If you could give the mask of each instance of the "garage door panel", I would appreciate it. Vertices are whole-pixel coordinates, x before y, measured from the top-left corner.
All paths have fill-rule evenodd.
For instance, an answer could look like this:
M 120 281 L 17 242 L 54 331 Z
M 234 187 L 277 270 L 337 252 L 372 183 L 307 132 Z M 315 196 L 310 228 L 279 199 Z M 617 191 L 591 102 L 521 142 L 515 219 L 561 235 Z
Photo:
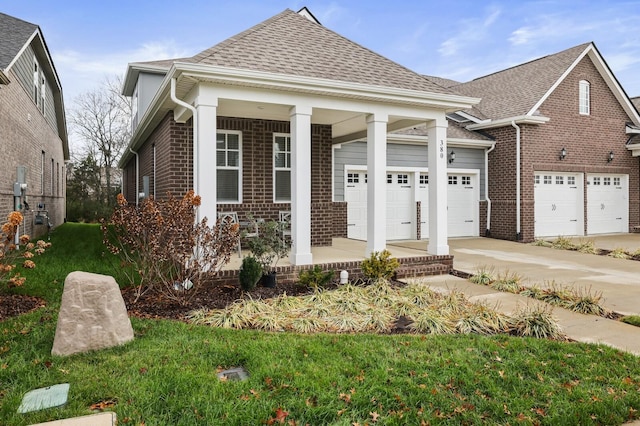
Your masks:
M 546 172 L 535 172 L 534 192 L 535 206 L 534 210 L 535 220 L 535 237 L 555 237 L 563 235 L 583 235 L 583 224 L 581 212 L 582 208 L 582 196 L 581 175 L 572 173 Z
M 621 233 L 628 232 L 628 175 L 603 174 L 590 174 L 587 178 L 587 234 Z

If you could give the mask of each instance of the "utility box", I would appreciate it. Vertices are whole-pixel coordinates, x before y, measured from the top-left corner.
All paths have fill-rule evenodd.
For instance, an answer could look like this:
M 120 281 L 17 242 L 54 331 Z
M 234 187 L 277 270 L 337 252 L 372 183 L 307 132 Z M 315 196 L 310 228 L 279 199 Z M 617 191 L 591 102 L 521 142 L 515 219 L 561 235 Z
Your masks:
M 17 182 L 22 184 L 26 184 L 27 182 L 27 176 L 26 178 L 27 172 L 27 167 L 25 166 L 18 166 L 17 169 Z

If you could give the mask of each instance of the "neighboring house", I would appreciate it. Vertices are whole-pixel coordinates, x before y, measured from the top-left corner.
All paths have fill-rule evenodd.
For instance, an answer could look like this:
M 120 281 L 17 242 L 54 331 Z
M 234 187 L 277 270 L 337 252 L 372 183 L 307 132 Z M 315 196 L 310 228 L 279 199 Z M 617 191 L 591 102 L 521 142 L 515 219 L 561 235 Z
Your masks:
M 388 190 L 388 173 L 397 166 L 391 154 L 400 146 L 417 146 L 409 155 L 421 157 L 420 168 L 425 169 L 429 158 L 428 193 L 418 195 L 429 203 L 428 221 L 420 232 L 410 231 L 414 239 L 429 231 L 428 252 L 448 256 L 447 229 L 447 169 L 449 162 L 446 113 L 472 107 L 479 99 L 457 94 L 325 28 L 305 8 L 299 13 L 287 10 L 190 58 L 129 64 L 122 93 L 134 97 L 133 138 L 119 165 L 123 168 L 124 195 L 133 202 L 146 195 L 181 194 L 192 188 L 202 196 L 201 217 L 215 218 L 217 212 L 234 210 L 243 221 L 249 213 L 265 219 L 278 219 L 280 211 L 291 211 L 292 265 L 313 264 L 311 246 L 330 246 L 334 237 L 348 237 L 349 194 L 336 190 L 339 179 L 352 179 L 356 169 L 366 185 L 366 223 L 359 237 L 367 241 L 366 254 L 386 248 L 387 237 L 396 232 L 389 224 L 394 212 L 394 188 Z M 480 143 L 480 155 L 469 155 L 475 177 L 480 178 L 478 167 L 482 167 L 482 148 L 491 145 L 487 139 L 459 128 L 460 146 Z M 391 178 L 402 193 L 402 186 L 426 182 L 411 169 L 411 176 L 396 172 Z M 358 158 L 351 163 L 339 154 L 350 149 L 358 151 Z M 410 134 L 414 128 L 423 130 L 434 143 L 426 145 L 424 135 L 416 138 Z M 387 143 L 388 132 L 402 131 L 393 142 Z M 418 213 L 414 203 L 411 216 L 417 228 Z M 334 174 L 340 160 L 344 170 Z
M 587 43 L 465 83 L 445 82 L 441 79 L 434 80 L 460 94 L 481 98 L 480 104 L 456 114 L 467 119 L 461 122 L 467 129 L 481 132 L 496 141 L 495 149 L 489 154 L 489 187 L 490 213 L 487 218 L 487 234 L 497 238 L 530 241 L 537 237 L 556 237 L 560 235 L 590 235 L 608 233 L 624 233 L 636 230 L 640 224 L 640 182 L 639 169 L 640 141 L 635 142 L 640 134 L 640 118 L 637 111 L 593 43 Z
M 47 225 L 57 226 L 65 221 L 65 163 L 69 158 L 67 133 L 61 85 L 40 28 L 34 24 L 0 13 L 0 144 L 2 151 L 0 162 L 0 221 L 4 220 L 9 212 L 16 209 L 21 211 L 25 216 L 24 228 L 18 231 L 35 237 L 47 232 Z

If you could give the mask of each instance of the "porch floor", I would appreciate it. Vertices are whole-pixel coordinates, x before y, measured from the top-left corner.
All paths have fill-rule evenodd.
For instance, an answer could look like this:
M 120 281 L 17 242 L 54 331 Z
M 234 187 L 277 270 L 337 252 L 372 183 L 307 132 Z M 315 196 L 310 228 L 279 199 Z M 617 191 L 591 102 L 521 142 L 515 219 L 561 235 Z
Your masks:
M 332 241 L 332 246 L 318 247 L 312 247 L 311 250 L 314 264 L 320 264 L 333 263 L 364 260 L 366 256 L 366 242 L 364 241 L 342 238 L 334 238 Z M 413 240 L 408 241 L 393 241 L 387 242 L 387 248 L 393 257 L 400 258 L 406 258 L 424 256 L 428 255 L 427 250 L 428 240 L 423 240 L 419 241 Z M 234 252 L 229 263 L 224 266 L 221 270 L 238 270 L 242 262 L 242 258 L 238 256 L 237 252 Z M 278 266 L 291 266 L 288 256 L 278 261 Z M 242 250 L 242 257 L 246 256 L 251 253 L 247 250 Z

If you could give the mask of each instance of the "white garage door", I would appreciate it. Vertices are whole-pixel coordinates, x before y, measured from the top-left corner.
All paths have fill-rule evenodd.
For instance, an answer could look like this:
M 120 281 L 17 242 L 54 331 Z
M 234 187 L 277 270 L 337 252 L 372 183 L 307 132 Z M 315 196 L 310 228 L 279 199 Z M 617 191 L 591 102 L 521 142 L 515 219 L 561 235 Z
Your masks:
M 389 173 L 387 176 L 387 240 L 400 240 L 412 238 L 414 233 L 415 215 L 415 206 L 413 202 L 413 195 L 412 186 L 410 178 L 413 179 L 413 174 L 405 173 Z
M 479 215 L 479 190 L 477 186 L 477 174 L 463 174 L 449 173 L 448 178 L 448 237 L 460 237 L 479 236 L 479 231 L 478 219 Z M 420 180 L 420 184 L 418 188 L 418 198 L 421 202 L 421 238 L 425 239 L 429 236 L 428 205 L 428 175 L 421 173 Z
M 345 190 L 345 200 L 347 203 L 347 226 L 348 238 L 366 241 L 367 231 L 367 191 L 366 172 L 350 171 L 347 174 Z
M 534 192 L 535 206 L 534 210 L 535 220 L 535 227 L 534 232 L 536 237 L 555 237 L 563 235 L 583 235 L 583 197 L 582 174 L 574 173 L 548 172 L 534 172 Z
M 615 233 L 624 233 L 628 232 L 628 175 L 602 174 L 589 174 L 587 178 L 587 233 L 592 234 Z
M 394 172 L 387 174 L 387 224 L 386 228 L 388 240 L 395 240 L 410 239 L 414 237 L 415 219 L 415 206 L 413 202 L 413 193 L 412 182 L 413 176 L 409 173 Z M 367 232 L 367 174 L 363 171 L 348 171 L 345 192 L 345 201 L 347 201 L 347 224 L 348 238 L 366 240 Z

